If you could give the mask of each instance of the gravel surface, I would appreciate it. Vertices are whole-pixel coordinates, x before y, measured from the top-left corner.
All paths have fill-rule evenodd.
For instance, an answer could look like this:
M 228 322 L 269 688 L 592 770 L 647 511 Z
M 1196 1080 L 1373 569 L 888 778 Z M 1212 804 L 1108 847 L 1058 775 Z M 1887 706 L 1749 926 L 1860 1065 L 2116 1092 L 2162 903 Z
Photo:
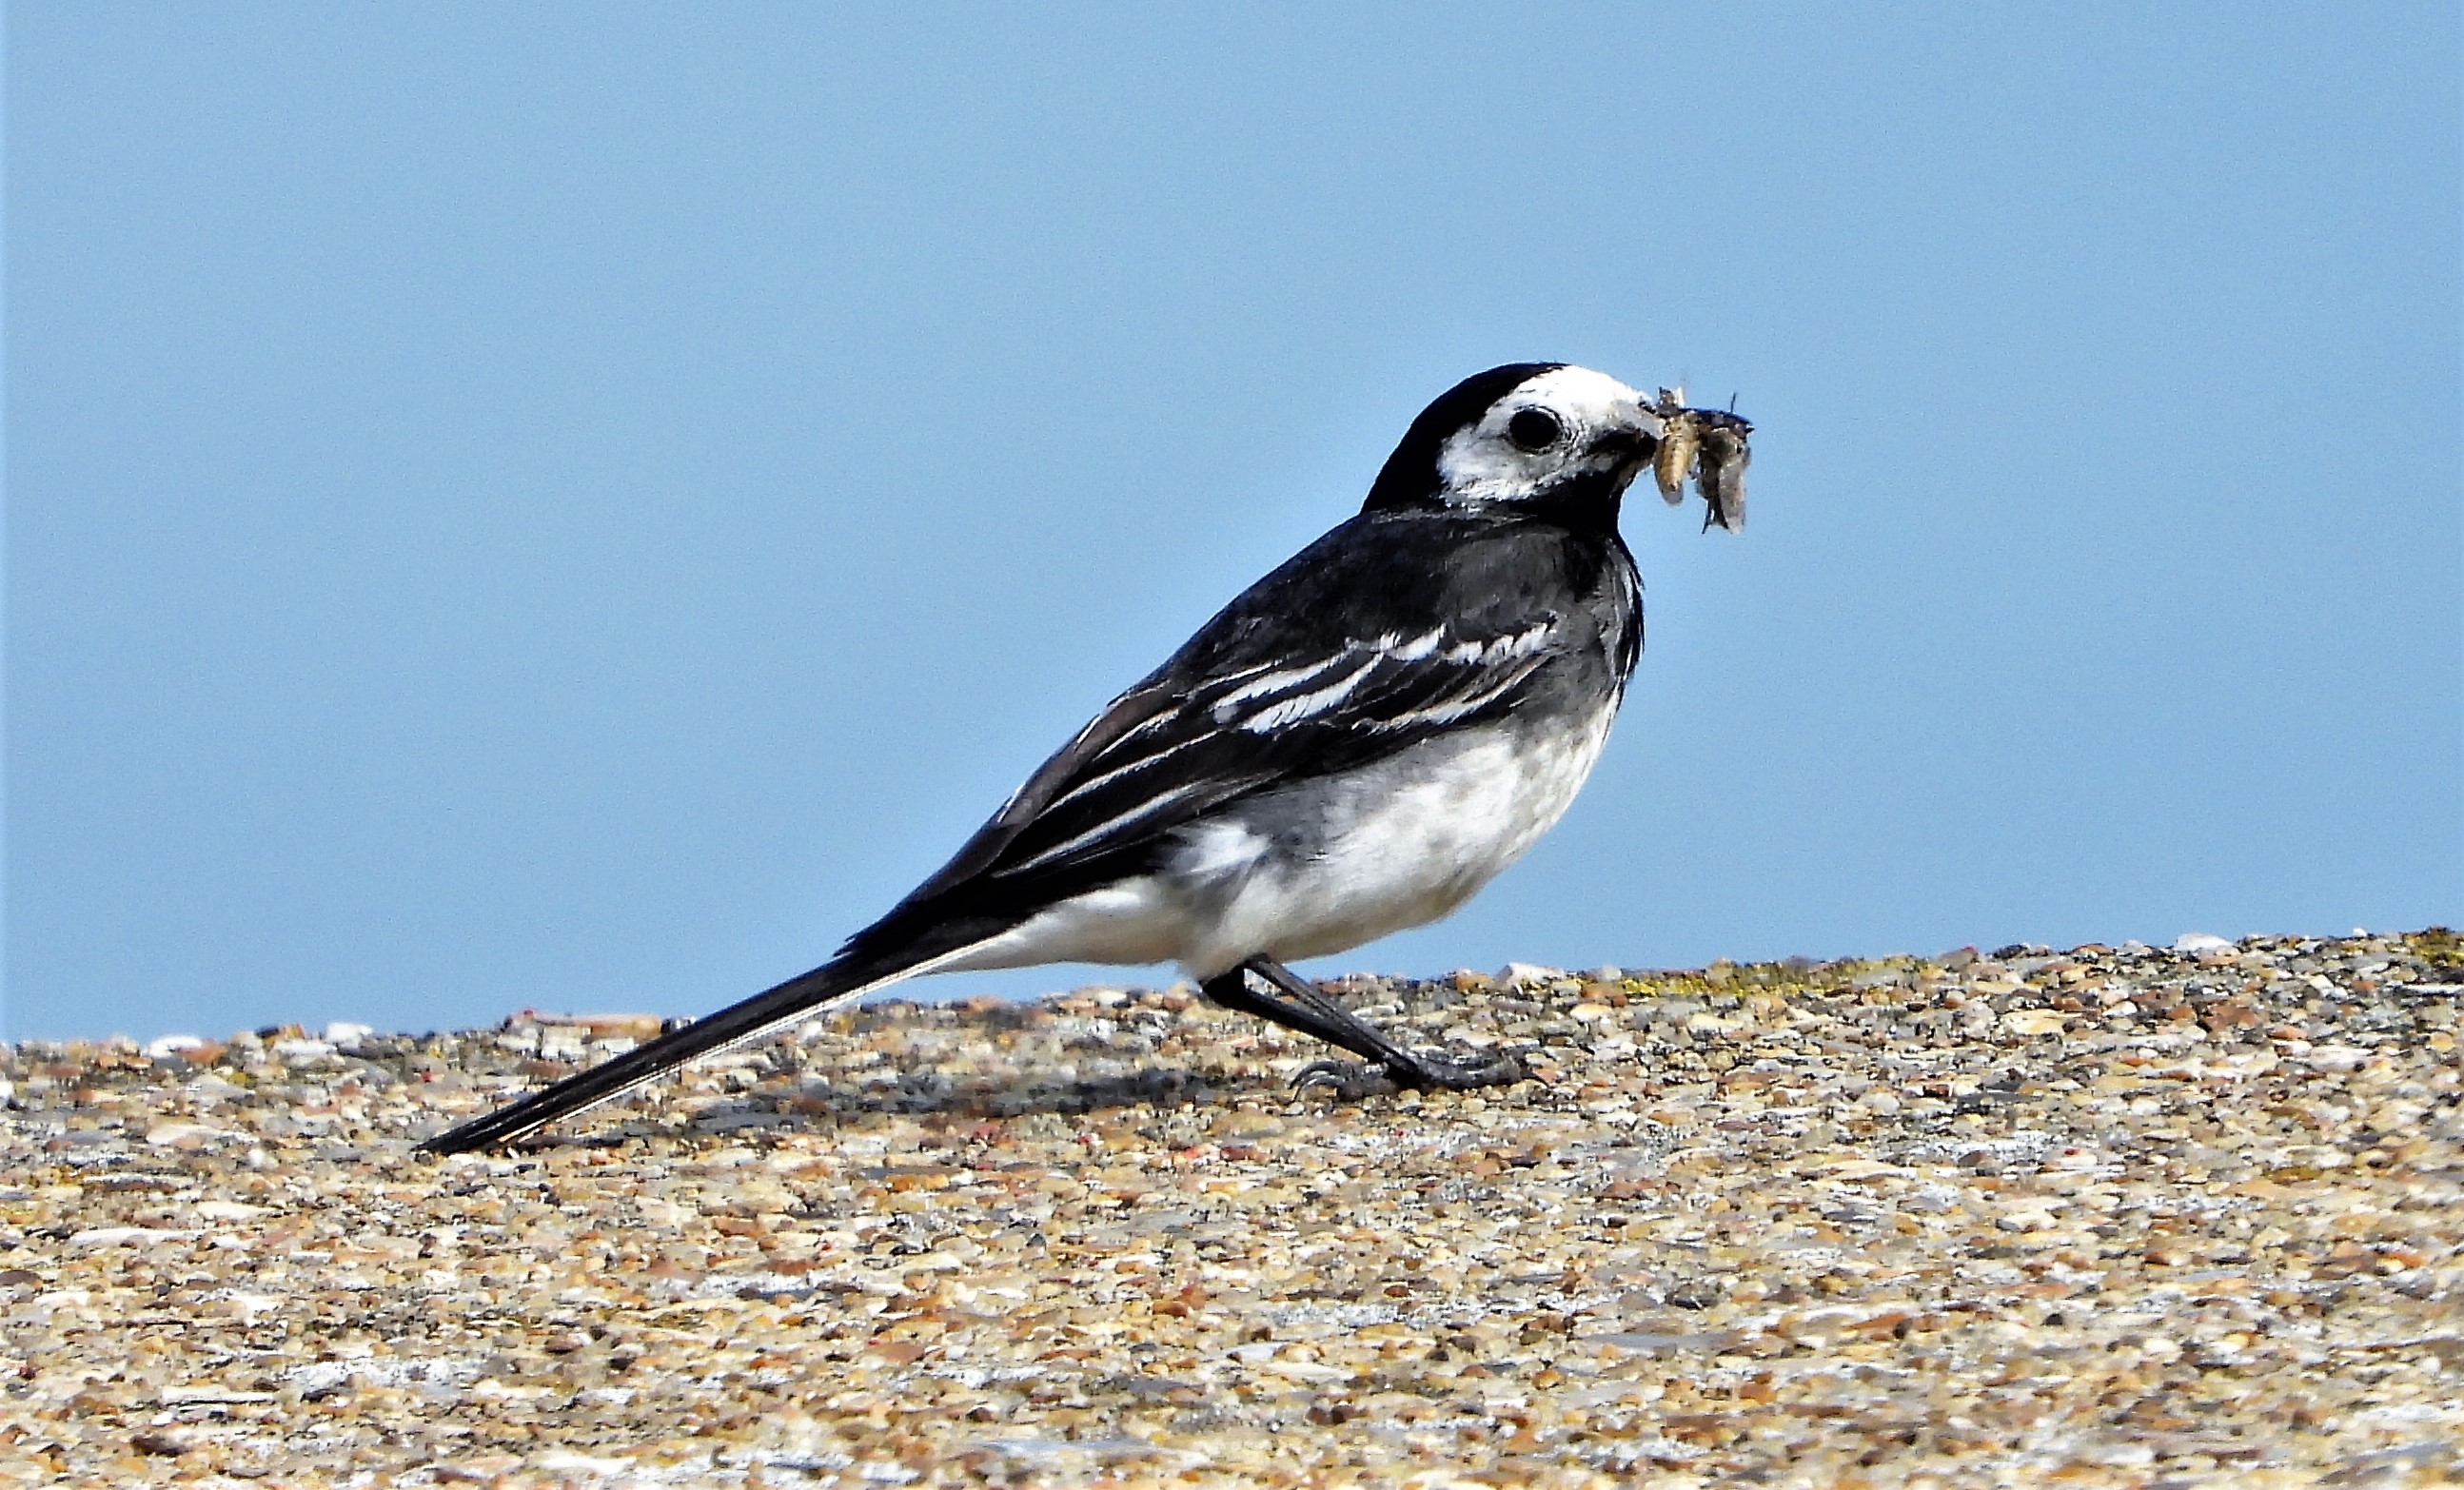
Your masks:
M 2464 1479 L 2464 1070 L 2456 1051 L 2464 949 L 2440 931 L 2414 935 L 1955 953 L 1939 958 L 1345 981 L 1347 998 L 1424 1041 L 1530 1046 L 1539 1079 L 1485 1094 L 1336 1101 L 1283 1085 L 1320 1048 L 1169 991 L 1088 990 L 1039 1004 L 877 1005 L 824 1018 L 779 1045 L 702 1065 L 528 1153 L 432 1160 L 411 1143 L 641 1036 L 654 1020 L 517 1019 L 497 1030 L 415 1037 L 272 1030 L 215 1043 L 21 1043 L 0 1063 L 0 1482 L 577 1485 L 2412 1484 Z

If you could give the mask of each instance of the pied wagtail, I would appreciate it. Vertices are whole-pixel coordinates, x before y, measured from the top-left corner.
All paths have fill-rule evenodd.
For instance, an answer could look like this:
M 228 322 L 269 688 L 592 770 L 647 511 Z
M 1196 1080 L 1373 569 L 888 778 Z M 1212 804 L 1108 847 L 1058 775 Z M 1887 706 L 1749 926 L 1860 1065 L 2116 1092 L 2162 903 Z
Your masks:
M 1663 452 L 1661 437 L 1705 424 L 1724 432 L 1697 472 L 1712 523 L 1741 525 L 1745 421 L 1641 394 L 1599 373 L 1563 364 L 1520 362 L 1469 377 L 1419 413 L 1379 472 L 1362 510 L 1249 588 L 1043 764 L 950 862 L 822 966 L 432 1139 L 422 1147 L 447 1153 L 501 1146 L 682 1066 L 913 975 L 1066 962 L 1177 963 L 1210 999 L 1352 1051 L 1397 1085 L 1463 1088 L 1521 1078 L 1511 1055 L 1472 1063 L 1401 1047 L 1282 963 L 1343 951 L 1448 914 L 1518 857 L 1565 811 L 1598 756 L 1642 643 L 1639 579 L 1617 526 L 1623 493 Z

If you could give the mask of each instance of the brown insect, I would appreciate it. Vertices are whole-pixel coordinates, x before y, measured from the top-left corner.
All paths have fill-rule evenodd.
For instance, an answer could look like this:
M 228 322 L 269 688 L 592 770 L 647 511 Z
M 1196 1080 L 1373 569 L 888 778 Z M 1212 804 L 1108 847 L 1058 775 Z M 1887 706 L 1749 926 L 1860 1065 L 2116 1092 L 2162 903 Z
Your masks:
M 1686 406 L 1682 389 L 1661 388 L 1651 411 L 1661 420 L 1662 431 L 1655 462 L 1654 477 L 1666 503 L 1680 504 L 1689 475 L 1706 503 L 1705 529 L 1716 524 L 1732 533 L 1743 530 L 1745 501 L 1744 471 L 1750 459 L 1748 438 L 1752 428 L 1750 422 L 1729 411 Z

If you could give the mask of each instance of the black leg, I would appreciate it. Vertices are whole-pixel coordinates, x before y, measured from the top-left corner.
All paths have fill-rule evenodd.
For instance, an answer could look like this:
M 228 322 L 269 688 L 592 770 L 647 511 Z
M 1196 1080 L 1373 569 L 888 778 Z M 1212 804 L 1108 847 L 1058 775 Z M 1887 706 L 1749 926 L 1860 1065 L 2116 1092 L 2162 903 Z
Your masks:
M 1347 1050 L 1375 1063 L 1409 1063 L 1412 1057 L 1381 1033 L 1330 998 L 1324 993 L 1269 959 L 1257 958 L 1202 984 L 1201 993 L 1220 1005 L 1252 1015 Z M 1290 997 L 1278 998 L 1251 987 L 1246 976 L 1252 970 Z
M 1528 1074 L 1512 1056 L 1501 1056 L 1474 1066 L 1407 1050 L 1342 1006 L 1311 982 L 1296 975 L 1274 959 L 1260 956 L 1203 983 L 1200 991 L 1213 1001 L 1335 1045 L 1360 1057 L 1398 1086 L 1459 1089 L 1514 1082 Z M 1326 1062 L 1306 1068 L 1296 1080 L 1300 1084 L 1325 1080 L 1346 1093 L 1359 1088 L 1362 1071 L 1340 1063 Z M 1251 987 L 1246 977 L 1252 972 L 1285 997 L 1277 997 Z

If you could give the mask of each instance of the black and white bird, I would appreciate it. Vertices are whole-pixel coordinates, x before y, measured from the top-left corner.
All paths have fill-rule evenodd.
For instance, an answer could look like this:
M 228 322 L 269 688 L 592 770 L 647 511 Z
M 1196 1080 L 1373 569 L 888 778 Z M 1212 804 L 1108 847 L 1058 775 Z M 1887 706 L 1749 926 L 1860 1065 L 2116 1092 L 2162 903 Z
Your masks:
M 1643 641 L 1639 577 L 1617 527 L 1622 494 L 1658 453 L 1665 407 L 1603 374 L 1565 364 L 1518 362 L 1467 378 L 1419 413 L 1377 475 L 1361 511 L 1250 587 L 1042 765 L 944 866 L 820 967 L 430 1140 L 423 1147 L 446 1153 L 500 1146 L 628 1091 L 700 1056 L 739 1044 L 909 975 L 1065 962 L 1177 965 L 1211 998 L 1352 1052 L 1395 1085 L 1463 1088 L 1521 1078 L 1511 1056 L 1471 1062 L 1402 1047 L 1283 964 L 1343 951 L 1448 914 L 1525 852 L 1566 810 L 1599 756 Z

